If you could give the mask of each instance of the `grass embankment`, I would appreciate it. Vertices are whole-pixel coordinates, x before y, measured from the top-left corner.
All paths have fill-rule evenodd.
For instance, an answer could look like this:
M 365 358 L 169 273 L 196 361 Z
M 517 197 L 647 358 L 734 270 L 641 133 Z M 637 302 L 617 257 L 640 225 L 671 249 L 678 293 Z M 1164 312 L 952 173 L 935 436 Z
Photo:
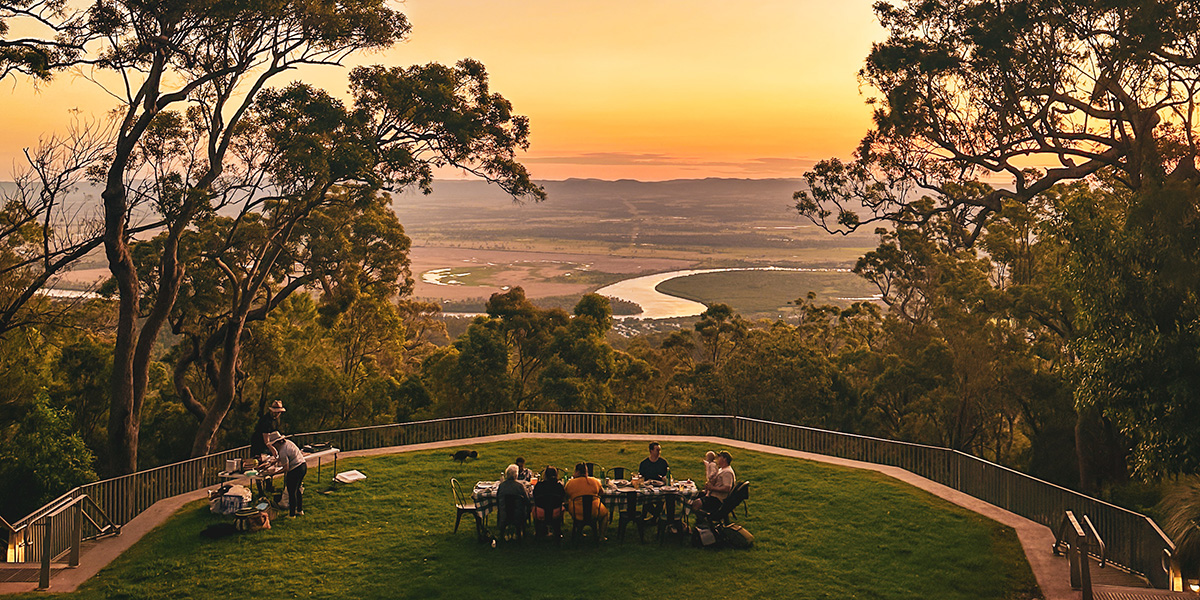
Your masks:
M 673 544 L 615 542 L 615 529 L 605 544 L 532 542 L 495 549 L 477 543 L 467 518 L 455 536 L 449 479 L 457 476 L 467 489 L 480 479 L 494 479 L 517 454 L 538 468 L 548 463 L 566 467 L 580 460 L 634 468 L 645 454 L 643 443 L 529 440 L 476 446 L 480 459 L 461 466 L 449 459 L 449 451 L 429 451 L 339 461 L 339 469 L 360 469 L 369 479 L 322 495 L 328 486 L 309 473 L 305 518 L 275 520 L 272 530 L 209 541 L 198 534 L 206 526 L 228 519 L 210 514 L 203 502 L 188 505 L 74 594 L 70 598 L 465 598 L 470 599 L 603 597 L 613 594 L 659 598 L 740 597 L 779 598 L 1025 598 L 1037 593 L 1033 577 L 1013 531 L 883 475 L 732 448 L 738 478 L 752 481 L 750 515 L 739 520 L 757 536 L 753 549 L 711 551 Z M 663 449 L 677 478 L 702 479 L 699 458 L 708 448 L 689 443 L 670 443 Z

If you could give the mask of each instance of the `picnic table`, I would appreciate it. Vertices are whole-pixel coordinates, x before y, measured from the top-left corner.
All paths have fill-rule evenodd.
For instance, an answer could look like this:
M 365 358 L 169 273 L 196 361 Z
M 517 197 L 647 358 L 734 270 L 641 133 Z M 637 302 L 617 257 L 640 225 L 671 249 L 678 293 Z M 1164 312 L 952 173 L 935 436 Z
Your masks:
M 275 503 L 270 489 L 266 488 L 266 483 L 270 481 L 275 477 L 284 474 L 283 469 L 275 465 L 262 469 L 252 469 L 236 471 L 221 471 L 216 474 L 222 479 L 233 481 L 245 478 L 254 483 L 254 487 L 257 491 L 258 498 L 265 498 L 275 508 Z M 320 481 L 321 466 L 324 458 L 332 455 L 335 473 L 339 449 L 335 447 L 330 447 L 314 452 L 302 452 L 302 456 L 306 462 L 314 459 L 318 460 L 318 470 L 317 481 Z
M 658 498 L 664 498 L 669 495 L 679 495 L 684 501 L 683 505 L 685 512 L 690 512 L 690 502 L 700 496 L 700 491 L 696 485 L 689 480 L 673 482 L 670 486 L 654 486 L 646 483 L 639 488 L 610 481 L 601 488 L 600 500 L 609 507 L 611 513 L 619 512 L 624 493 L 637 492 L 639 506 Z M 497 489 L 500 481 L 479 481 L 473 491 L 477 515 L 482 519 L 498 508 Z M 529 491 L 531 500 L 533 486 L 530 482 L 523 481 Z

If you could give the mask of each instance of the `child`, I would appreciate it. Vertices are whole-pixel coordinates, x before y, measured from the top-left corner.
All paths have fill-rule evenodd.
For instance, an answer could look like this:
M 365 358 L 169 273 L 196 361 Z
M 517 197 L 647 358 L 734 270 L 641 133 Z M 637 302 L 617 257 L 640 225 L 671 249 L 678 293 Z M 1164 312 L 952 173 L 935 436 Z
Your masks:
M 705 455 L 704 460 L 704 464 L 706 477 L 706 481 L 711 481 L 715 475 L 718 469 L 717 465 L 715 463 L 716 454 L 712 451 L 708 451 Z

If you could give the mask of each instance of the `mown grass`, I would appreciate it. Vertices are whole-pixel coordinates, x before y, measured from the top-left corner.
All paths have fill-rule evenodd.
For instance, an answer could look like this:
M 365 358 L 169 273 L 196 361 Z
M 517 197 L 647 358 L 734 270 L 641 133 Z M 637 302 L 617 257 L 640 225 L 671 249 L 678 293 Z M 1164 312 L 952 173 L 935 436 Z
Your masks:
M 494 479 L 515 456 L 524 455 L 531 466 L 567 466 L 581 460 L 632 468 L 645 456 L 642 442 L 526 440 L 476 446 L 480 459 L 461 466 L 450 460 L 446 449 L 339 461 L 339 469 L 359 469 L 369 479 L 331 491 L 310 473 L 304 518 L 275 520 L 272 530 L 209 541 L 198 534 L 207 526 L 228 519 L 210 514 L 202 501 L 188 505 L 69 598 L 487 598 L 571 598 L 607 595 L 694 599 L 700 597 L 942 599 L 1007 599 L 1036 597 L 1035 582 L 1013 530 L 882 475 L 732 448 L 739 478 L 753 481 L 749 516 L 738 520 L 757 536 L 752 550 L 703 550 L 671 543 L 616 543 L 614 531 L 603 545 L 533 542 L 496 549 L 477 543 L 467 519 L 457 535 L 451 532 L 455 515 L 447 482 L 457 476 L 468 488 L 479 479 Z M 700 456 L 708 448 L 692 443 L 669 443 L 663 448 L 677 478 L 701 479 Z

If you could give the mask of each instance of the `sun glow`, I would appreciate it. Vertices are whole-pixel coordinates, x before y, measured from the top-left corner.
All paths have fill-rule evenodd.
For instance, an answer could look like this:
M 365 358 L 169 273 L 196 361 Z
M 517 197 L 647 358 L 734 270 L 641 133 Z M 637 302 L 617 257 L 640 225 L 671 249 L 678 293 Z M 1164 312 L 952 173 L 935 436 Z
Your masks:
M 409 0 L 401 5 L 415 28 L 409 40 L 388 51 L 354 59 L 360 64 L 452 63 L 467 56 L 482 61 L 490 72 L 492 89 L 512 101 L 518 113 L 529 116 L 533 130 L 530 150 L 521 157 L 536 178 L 555 179 L 574 177 L 665 179 L 680 177 L 798 177 L 817 160 L 831 156 L 848 156 L 869 125 L 870 112 L 855 76 L 873 42 L 884 37 L 867 0 L 830 3 L 816 0 L 779 0 L 738 3 L 697 0 L 616 1 L 598 4 L 535 0 L 496 2 L 489 0 Z M 0 96 L 6 127 L 0 138 L 0 161 L 19 161 L 22 148 L 34 146 L 40 136 L 63 131 L 73 108 L 83 115 L 104 115 L 114 104 L 113 98 L 79 75 L 63 74 L 37 91 L 26 81 L 13 81 Z M 345 72 L 335 68 L 314 68 L 278 79 L 276 86 L 298 78 L 339 93 L 345 90 Z

